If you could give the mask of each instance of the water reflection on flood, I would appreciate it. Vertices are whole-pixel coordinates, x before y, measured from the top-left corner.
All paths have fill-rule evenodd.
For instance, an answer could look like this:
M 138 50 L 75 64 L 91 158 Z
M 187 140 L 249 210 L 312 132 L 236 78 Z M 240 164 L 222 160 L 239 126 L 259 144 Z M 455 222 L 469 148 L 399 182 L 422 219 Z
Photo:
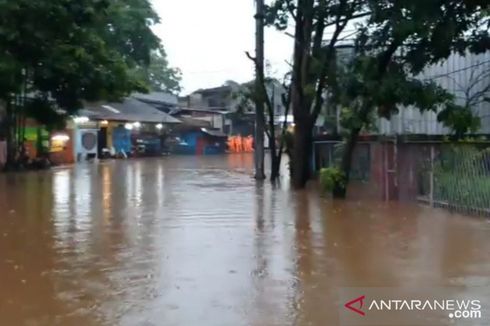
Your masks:
M 338 291 L 340 287 L 445 286 L 490 287 L 490 222 L 412 205 L 366 201 L 334 202 L 318 195 L 316 191 L 290 192 L 286 186 L 257 185 L 252 178 L 253 157 L 248 154 L 206 158 L 172 157 L 163 159 L 107 162 L 97 165 L 81 165 L 71 169 L 0 176 L 0 325 L 338 325 Z

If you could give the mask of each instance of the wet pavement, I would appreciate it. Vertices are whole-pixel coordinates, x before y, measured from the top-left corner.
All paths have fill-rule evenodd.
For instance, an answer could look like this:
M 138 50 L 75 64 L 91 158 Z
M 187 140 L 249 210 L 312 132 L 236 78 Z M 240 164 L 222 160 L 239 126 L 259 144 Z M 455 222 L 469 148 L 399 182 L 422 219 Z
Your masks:
M 112 162 L 20 174 L 0 175 L 0 325 L 261 325 L 338 325 L 338 292 L 341 287 L 461 286 L 467 290 L 490 287 L 490 223 L 486 220 L 448 214 L 444 211 L 407 204 L 360 201 L 335 202 L 321 196 L 315 191 L 291 192 L 285 186 L 257 185 L 251 177 L 253 157 L 248 154 L 203 158 L 185 157 Z

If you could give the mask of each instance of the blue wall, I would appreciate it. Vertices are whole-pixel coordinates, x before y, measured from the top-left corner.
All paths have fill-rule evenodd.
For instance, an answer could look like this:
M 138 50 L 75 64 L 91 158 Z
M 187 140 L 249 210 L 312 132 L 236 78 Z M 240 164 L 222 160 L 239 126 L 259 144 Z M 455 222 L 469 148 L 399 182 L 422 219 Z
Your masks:
M 131 141 L 131 131 L 128 130 L 121 126 L 117 126 L 113 131 L 112 135 L 113 141 L 113 145 L 115 149 L 116 153 L 120 153 L 123 151 L 126 153 L 130 153 L 132 148 Z
M 202 155 L 212 155 L 221 154 L 225 153 L 227 145 L 226 144 L 226 140 L 224 137 L 222 140 L 218 139 L 215 140 L 204 133 L 199 131 L 192 131 L 180 134 L 180 139 L 187 144 L 185 145 L 177 145 L 174 150 L 175 153 L 179 154 L 194 155 L 202 153 L 197 153 L 198 147 L 197 149 L 198 140 L 204 138 L 205 142 Z M 218 142 L 218 146 L 214 145 Z

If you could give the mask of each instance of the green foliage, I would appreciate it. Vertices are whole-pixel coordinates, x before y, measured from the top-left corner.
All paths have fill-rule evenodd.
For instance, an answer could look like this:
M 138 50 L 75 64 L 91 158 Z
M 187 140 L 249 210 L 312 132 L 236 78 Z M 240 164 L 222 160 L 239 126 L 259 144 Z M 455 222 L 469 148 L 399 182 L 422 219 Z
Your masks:
M 264 103 L 267 101 L 267 97 L 270 97 L 271 102 L 275 99 L 271 98 L 273 92 L 284 92 L 283 86 L 274 78 L 265 78 L 265 85 L 267 93 L 268 94 L 264 94 L 264 92 L 259 92 L 256 90 L 256 86 L 254 82 L 251 82 L 240 85 L 236 84 L 236 87 L 233 91 L 231 96 L 235 103 L 236 103 L 237 111 L 235 112 L 237 117 L 242 116 L 246 113 L 250 111 L 250 109 L 255 110 L 255 105 L 258 101 Z M 271 113 L 267 111 L 270 108 L 266 105 L 267 112 L 267 116 Z M 276 102 L 271 104 L 277 104 Z
M 453 206 L 458 206 L 463 208 L 484 209 L 488 209 L 490 201 L 490 177 L 488 164 L 490 157 L 490 149 L 481 151 L 469 145 L 459 145 L 442 152 L 440 161 L 435 168 L 435 189 L 434 198 L 438 201 L 446 202 Z
M 152 52 L 149 66 L 139 66 L 134 69 L 134 74 L 142 80 L 148 87 L 151 91 L 162 92 L 167 92 L 176 94 L 180 93 L 182 89 L 180 83 L 182 79 L 181 71 L 177 68 L 170 68 L 167 56 L 164 50 L 160 48 L 160 50 Z
M 123 54 L 130 67 L 134 65 L 147 66 L 151 63 L 151 52 L 160 48 L 160 39 L 152 32 L 151 27 L 160 22 L 160 18 L 153 9 L 150 0 L 102 0 L 110 3 L 107 8 L 105 17 L 100 21 L 101 25 L 98 29 L 104 33 L 103 38 L 109 47 L 116 50 L 119 53 Z
M 487 0 L 450 0 L 442 2 L 435 0 L 368 0 L 369 7 L 373 13 L 364 26 L 362 39 L 366 41 L 365 45 L 373 45 L 377 49 L 383 50 L 390 46 L 395 45 L 404 50 L 393 57 L 400 57 L 413 73 L 421 72 L 428 64 L 437 63 L 446 58 L 454 51 L 464 54 L 469 50 L 475 53 L 485 52 L 489 48 L 488 21 L 488 14 L 485 13 L 490 6 Z
M 265 21 L 267 25 L 275 26 L 279 30 L 283 30 L 287 29 L 290 18 L 290 14 L 296 7 L 295 0 L 279 0 L 274 2 L 270 5 L 266 7 L 266 14 Z
M 235 118 L 240 118 L 251 109 L 255 107 L 255 103 L 260 100 L 255 88 L 256 88 L 254 83 L 249 83 L 242 85 L 232 92 L 231 98 L 235 101 L 237 109 L 233 114 Z
M 83 100 L 118 100 L 134 91 L 142 91 L 146 89 L 144 81 L 131 72 L 134 67 L 148 65 L 151 51 L 160 48 L 159 38 L 151 31 L 151 26 L 158 21 L 158 17 L 147 0 L 83 0 L 76 1 L 56 0 L 18 0 L 14 1 L 0 0 L 0 97 L 6 100 L 26 86 L 29 93 L 34 93 L 70 113 L 80 108 Z
M 488 200 L 490 200 L 490 177 L 467 177 L 463 179 L 459 179 L 457 174 L 449 172 L 441 172 L 436 176 L 437 180 L 437 186 L 435 190 L 437 198 L 440 198 L 454 206 L 460 206 L 466 208 L 472 208 L 476 209 L 481 208 L 488 208 Z
M 343 169 L 348 170 L 350 165 L 347 161 L 360 131 L 364 128 L 369 128 L 374 115 L 389 118 L 398 111 L 399 106 L 416 106 L 422 111 L 446 112 L 438 117 L 458 133 L 470 130 L 477 124 L 475 118 L 468 116 L 469 110 L 455 110 L 454 97 L 430 81 L 421 81 L 415 77 L 428 66 L 442 62 L 453 53 L 481 53 L 490 49 L 490 39 L 488 31 L 490 26 L 488 15 L 490 4 L 487 0 L 362 0 L 314 0 L 308 1 L 276 0 L 268 7 L 267 22 L 285 31 L 293 20 L 295 24 L 294 45 L 295 50 L 292 65 L 293 111 L 303 129 L 314 124 L 327 93 L 330 105 L 338 105 L 349 110 L 343 110 L 343 124 L 349 129 L 350 150 L 346 151 Z M 354 61 L 347 65 L 345 72 L 341 71 L 332 52 L 349 22 L 351 23 L 357 18 Z M 304 185 L 305 180 L 300 180 L 304 173 L 296 171 L 298 185 Z M 350 171 L 344 171 L 348 177 Z
M 65 128 L 66 124 L 66 115 L 55 110 L 49 100 L 41 98 L 36 98 L 27 102 L 25 110 L 27 116 L 34 119 L 44 126 L 48 130 L 61 130 Z
M 479 126 L 479 119 L 473 116 L 470 108 L 456 106 L 454 96 L 431 81 L 420 80 L 414 77 L 429 65 L 440 62 L 455 52 L 466 53 L 467 49 L 477 54 L 490 48 L 488 32 L 478 30 L 489 19 L 480 13 L 490 5 L 485 1 L 464 1 L 460 0 L 448 1 L 442 6 L 436 1 L 384 0 L 382 1 L 367 1 L 372 13 L 362 26 L 356 42 L 355 57 L 350 64 L 337 71 L 338 94 L 335 99 L 343 106 L 353 108 L 347 120 L 347 127 L 353 128 L 365 127 L 370 124 L 371 114 L 376 110 L 379 116 L 389 119 L 392 115 L 397 113 L 400 106 L 414 106 L 423 111 L 441 112 L 438 118 L 458 135 L 474 130 Z
M 457 138 L 462 138 L 466 134 L 470 132 L 476 132 L 481 126 L 481 122 L 479 117 L 475 117 L 470 107 L 464 106 L 465 107 L 454 105 L 449 105 L 439 113 L 438 118 L 439 121 L 444 123 L 445 126 L 450 128 L 454 133 Z
M 145 78 L 133 72 L 149 65 L 151 52 L 161 49 L 160 41 L 150 28 L 160 20 L 148 0 L 0 0 L 0 100 L 7 104 L 6 133 L 8 144 L 8 164 L 15 164 L 15 152 L 24 140 L 22 136 L 27 116 L 33 117 L 50 128 L 63 128 L 66 118 L 82 107 L 84 101 L 118 101 L 135 91 L 144 92 L 148 90 L 149 78 Z
M 349 132 L 350 130 L 357 129 L 373 132 L 377 130 L 376 119 L 377 116 L 373 113 L 371 113 L 368 119 L 362 120 L 359 115 L 359 111 L 361 108 L 355 103 L 351 103 L 351 107 L 342 107 L 340 114 L 340 122 L 345 134 L 345 131 Z
M 6 52 L 0 52 L 0 98 L 4 99 L 9 96 L 9 94 L 18 92 L 22 83 L 22 79 L 21 68 L 19 64 L 15 58 L 10 54 Z
M 339 91 L 341 93 L 338 97 L 341 105 L 355 107 L 361 107 L 365 104 L 377 109 L 378 115 L 389 119 L 393 114 L 398 113 L 398 106 L 414 106 L 418 108 L 422 111 L 436 111 L 442 106 L 450 105 L 455 97 L 431 81 L 421 81 L 412 77 L 404 70 L 403 63 L 398 63 L 392 62 L 380 80 L 373 71 L 373 59 L 365 56 L 360 56 L 355 59 L 353 63 L 349 68 L 338 75 Z M 353 126 L 357 127 L 360 123 L 365 124 L 370 122 L 366 118 L 357 113 L 359 121 Z M 356 114 L 355 110 L 352 114 Z
M 328 168 L 321 169 L 320 174 L 320 184 L 323 190 L 330 192 L 333 191 L 335 187 L 339 185 L 344 188 L 346 180 L 345 175 L 339 168 L 333 167 Z

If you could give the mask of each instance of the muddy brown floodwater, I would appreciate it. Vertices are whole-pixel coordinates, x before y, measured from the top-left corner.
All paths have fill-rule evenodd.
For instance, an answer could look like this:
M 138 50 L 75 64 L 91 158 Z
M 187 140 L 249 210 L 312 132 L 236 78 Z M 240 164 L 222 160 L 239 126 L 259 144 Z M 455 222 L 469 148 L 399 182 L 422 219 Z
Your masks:
M 202 158 L 186 157 L 110 162 L 32 173 L 0 175 L 0 325 L 211 325 L 339 325 L 338 290 L 342 287 L 458 286 L 466 288 L 490 287 L 490 223 L 485 220 L 449 214 L 444 211 L 407 204 L 366 201 L 335 202 L 322 197 L 315 191 L 291 192 L 285 186 L 274 188 L 269 184 L 257 185 L 251 177 L 253 158 L 247 155 Z

